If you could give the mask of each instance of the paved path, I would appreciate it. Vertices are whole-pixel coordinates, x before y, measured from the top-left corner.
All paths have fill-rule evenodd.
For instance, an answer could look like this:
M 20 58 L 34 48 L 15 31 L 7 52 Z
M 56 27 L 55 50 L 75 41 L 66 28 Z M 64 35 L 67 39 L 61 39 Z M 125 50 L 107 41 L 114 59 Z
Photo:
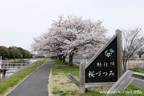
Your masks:
M 47 61 L 36 70 L 26 79 L 17 87 L 9 94 L 6 96 L 48 96 L 48 81 L 50 70 L 52 65 L 53 65 L 55 64 L 51 61 L 53 60 L 47 59 Z

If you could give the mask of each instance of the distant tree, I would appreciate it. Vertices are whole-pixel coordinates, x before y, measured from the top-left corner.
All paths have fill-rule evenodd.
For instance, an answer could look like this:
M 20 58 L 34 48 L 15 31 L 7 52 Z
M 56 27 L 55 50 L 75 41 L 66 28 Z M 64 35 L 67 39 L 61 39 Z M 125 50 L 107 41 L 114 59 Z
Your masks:
M 21 52 L 23 59 L 25 57 L 24 54 L 24 49 L 20 47 L 17 47 L 17 49 Z
M 137 52 L 137 54 L 139 57 L 140 59 L 143 54 L 144 54 L 144 50 L 142 48 L 141 50 Z
M 6 59 L 10 58 L 8 59 L 22 58 L 32 58 L 32 54 L 27 50 L 24 49 L 20 47 L 12 46 L 8 48 L 4 46 L 0 46 L 0 56 L 2 56 L 2 59 Z
M 138 29 L 138 28 L 134 30 L 124 31 L 123 30 L 123 34 L 124 38 L 123 37 L 124 42 L 123 55 L 123 63 L 124 71 L 126 71 L 126 66 L 127 62 L 133 55 L 134 54 L 138 52 L 144 45 L 144 36 L 140 34 L 141 29 Z
M 16 47 L 9 47 L 10 58 L 13 59 L 18 58 L 22 58 L 23 57 L 21 51 L 20 53 L 20 49 L 19 51 Z
M 32 56 L 32 55 L 29 51 L 24 49 L 23 52 L 24 50 L 24 56 L 23 54 L 24 58 L 31 58 Z
M 2 59 L 5 59 L 10 57 L 9 51 L 7 47 L 3 46 L 0 46 L 0 56 L 2 56 Z

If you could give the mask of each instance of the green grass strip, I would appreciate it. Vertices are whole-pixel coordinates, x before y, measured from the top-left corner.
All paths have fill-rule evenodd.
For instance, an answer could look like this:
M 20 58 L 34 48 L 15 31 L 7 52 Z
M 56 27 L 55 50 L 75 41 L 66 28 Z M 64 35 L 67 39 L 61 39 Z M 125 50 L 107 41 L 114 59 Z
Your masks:
M 53 66 L 52 69 L 53 71 L 52 72 L 53 76 L 54 74 L 58 74 L 60 72 L 64 72 L 65 74 L 70 73 L 74 76 L 78 77 L 79 79 L 79 66 L 74 64 L 73 66 L 63 66 L 65 67 L 61 66 Z M 56 59 L 52 59 L 55 64 L 58 65 L 65 65 L 63 62 Z
M 35 70 L 47 60 L 45 59 L 44 59 L 40 61 L 27 68 L 24 70 L 23 70 L 17 74 L 14 75 L 9 78 L 5 81 L 1 83 L 0 84 L 0 94 L 1 94 L 7 91 L 8 88 L 13 87 L 19 83 L 19 82 L 25 78 L 27 77 L 25 76 L 27 76 Z
M 57 65 L 69 65 L 66 63 L 64 64 L 63 62 L 57 59 L 50 59 Z

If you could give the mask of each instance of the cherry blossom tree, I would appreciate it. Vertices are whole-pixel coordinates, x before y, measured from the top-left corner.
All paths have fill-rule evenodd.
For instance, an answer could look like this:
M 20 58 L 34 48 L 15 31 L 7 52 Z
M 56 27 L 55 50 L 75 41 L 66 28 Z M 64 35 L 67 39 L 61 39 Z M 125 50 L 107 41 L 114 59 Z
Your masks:
M 35 41 L 31 46 L 31 47 L 33 51 L 38 53 L 39 54 L 45 55 L 48 56 L 58 56 L 56 55 L 60 52 L 57 50 L 61 48 L 58 47 L 58 43 L 59 43 L 55 37 L 55 35 L 54 37 L 51 33 L 50 35 L 50 32 L 46 32 L 48 33 L 43 33 L 41 36 L 34 38 L 34 42 Z
M 91 52 L 92 53 L 96 51 L 104 45 L 102 44 L 105 44 L 107 39 L 105 35 L 105 33 L 108 31 L 102 26 L 102 22 L 100 20 L 96 21 L 96 22 L 89 19 L 85 19 L 81 17 L 71 16 L 69 16 L 65 18 L 62 16 L 60 16 L 57 21 L 53 21 L 52 26 L 50 27 L 48 32 L 44 34 L 39 37 L 35 38 L 35 43 L 31 45 L 34 46 L 31 48 L 36 49 L 34 50 L 43 54 L 49 54 L 53 52 L 59 56 L 63 57 L 64 60 L 67 55 L 69 56 L 69 66 L 72 66 L 73 64 L 73 56 L 76 54 L 83 54 L 87 52 Z

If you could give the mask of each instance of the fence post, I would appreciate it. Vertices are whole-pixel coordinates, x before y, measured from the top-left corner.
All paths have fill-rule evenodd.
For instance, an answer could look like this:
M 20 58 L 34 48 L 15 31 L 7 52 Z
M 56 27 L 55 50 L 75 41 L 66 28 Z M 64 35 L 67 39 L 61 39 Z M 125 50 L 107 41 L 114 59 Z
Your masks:
M 1 67 L 2 63 L 2 56 L 0 56 L 0 68 L 2 68 L 2 65 Z
M 2 74 L 1 76 L 2 73 L 0 69 L 0 82 L 2 78 Z
M 3 69 L 2 75 L 2 79 L 5 79 L 6 77 L 6 69 Z

